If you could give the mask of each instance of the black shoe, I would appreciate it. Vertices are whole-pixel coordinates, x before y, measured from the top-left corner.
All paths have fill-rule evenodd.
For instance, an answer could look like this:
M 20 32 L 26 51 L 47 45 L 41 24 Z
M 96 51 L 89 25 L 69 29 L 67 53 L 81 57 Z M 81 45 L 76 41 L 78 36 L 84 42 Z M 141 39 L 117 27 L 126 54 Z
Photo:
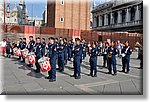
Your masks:
M 45 79 L 52 79 L 52 78 L 48 76 L 49 77 L 45 77 Z
M 125 72 L 125 70 L 123 70 L 120 72 Z
M 71 75 L 70 77 L 77 77 L 75 75 Z
M 95 76 L 91 76 L 93 77 L 97 77 L 97 75 L 93 75 Z
M 113 76 L 116 76 L 117 74 L 118 73 L 114 73 Z
M 21 61 L 21 63 L 25 63 L 25 61 Z
M 113 74 L 111 72 L 107 72 L 106 74 Z
M 126 74 L 129 74 L 129 71 L 127 71 Z
M 88 73 L 88 76 L 92 76 L 91 72 L 89 75 Z
M 31 64 L 26 65 L 29 67 L 33 67 L 33 65 Z
M 57 80 L 55 79 L 50 79 L 49 82 L 55 82 Z
M 36 70 L 33 71 L 36 73 L 40 73 L 40 71 Z
M 82 79 L 80 78 L 82 77 L 79 76 L 75 77 L 75 79 Z
M 64 72 L 64 70 L 59 70 L 59 72 Z

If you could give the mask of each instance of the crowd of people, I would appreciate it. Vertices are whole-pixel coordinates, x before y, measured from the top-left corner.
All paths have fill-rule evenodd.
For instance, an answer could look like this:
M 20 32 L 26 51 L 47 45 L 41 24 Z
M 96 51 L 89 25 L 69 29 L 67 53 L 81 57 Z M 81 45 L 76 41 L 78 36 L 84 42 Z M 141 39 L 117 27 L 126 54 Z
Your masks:
M 6 52 L 6 54 L 7 58 L 11 58 L 11 56 L 14 56 L 14 49 L 16 48 L 22 50 L 27 49 L 31 54 L 31 52 L 35 54 L 35 67 L 36 65 L 35 73 L 40 73 L 41 71 L 41 67 L 38 61 L 40 58 L 45 57 L 49 57 L 49 61 L 51 66 L 51 70 L 49 71 L 48 72 L 48 76 L 46 77 L 45 78 L 52 82 L 56 81 L 56 65 L 58 65 L 58 70 L 63 73 L 65 70 L 65 65 L 67 65 L 68 61 L 73 61 L 74 70 L 74 74 L 70 77 L 74 77 L 75 79 L 79 79 L 81 78 L 81 74 L 80 67 L 83 60 L 85 60 L 86 56 L 90 56 L 89 61 L 90 67 L 90 71 L 89 76 L 93 77 L 97 77 L 97 62 L 98 56 L 103 56 L 103 67 L 104 67 L 108 68 L 108 72 L 107 74 L 117 75 L 117 71 L 116 64 L 117 63 L 116 56 L 123 59 L 122 60 L 122 72 L 127 73 L 131 72 L 130 71 L 130 55 L 132 54 L 132 50 L 130 46 L 129 45 L 129 41 L 125 41 L 123 45 L 119 40 L 116 43 L 115 41 L 109 42 L 105 41 L 104 43 L 100 42 L 91 42 L 93 43 L 88 42 L 88 43 L 84 40 L 80 41 L 82 40 L 76 37 L 75 41 L 71 40 L 68 41 L 67 38 L 61 38 L 63 37 L 58 38 L 54 38 L 52 37 L 48 38 L 48 43 L 46 43 L 45 38 L 36 38 L 35 42 L 33 36 L 29 36 L 29 43 L 27 43 L 26 38 L 19 38 L 21 39 L 17 43 L 11 42 L 7 39 L 2 39 L 4 40 L 0 43 L 2 55 L 4 56 Z M 25 63 L 25 59 L 22 54 L 18 59 L 19 60 L 23 63 Z M 141 55 L 141 64 L 140 68 L 143 68 L 143 55 Z M 33 64 L 29 64 L 26 66 L 30 67 L 33 67 Z M 143 49 L 140 50 L 143 51 Z

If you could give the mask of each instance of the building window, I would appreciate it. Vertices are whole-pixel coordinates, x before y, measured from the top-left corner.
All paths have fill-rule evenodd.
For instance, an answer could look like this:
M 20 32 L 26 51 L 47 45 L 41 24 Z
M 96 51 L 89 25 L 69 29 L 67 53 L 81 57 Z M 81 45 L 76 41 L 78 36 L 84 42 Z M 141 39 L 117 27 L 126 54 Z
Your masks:
M 64 0 L 61 0 L 61 5 L 64 5 Z
M 64 18 L 62 16 L 60 19 L 60 22 L 64 22 Z

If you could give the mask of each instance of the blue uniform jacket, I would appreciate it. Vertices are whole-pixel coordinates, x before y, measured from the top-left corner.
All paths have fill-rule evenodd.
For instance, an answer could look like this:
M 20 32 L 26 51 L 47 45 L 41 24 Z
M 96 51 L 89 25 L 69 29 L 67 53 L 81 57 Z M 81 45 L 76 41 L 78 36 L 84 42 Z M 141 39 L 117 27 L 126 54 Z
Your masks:
M 29 51 L 30 52 L 34 52 L 34 49 L 35 41 L 33 40 L 29 42 L 27 46 L 27 48 Z
M 83 51 L 86 52 L 86 44 L 84 43 L 83 45 L 82 43 Z
M 57 48 L 56 44 L 48 44 L 48 48 L 49 52 L 48 52 L 50 60 L 52 61 L 54 58 L 54 60 L 57 59 L 57 53 L 58 55 Z
M 22 50 L 26 48 L 26 42 L 20 42 L 19 44 L 19 48 Z
M 45 51 L 46 43 L 44 42 L 42 42 L 42 56 L 44 56 L 45 55 Z
M 67 54 L 68 45 L 65 41 L 64 45 L 65 47 L 65 53 Z
M 42 57 L 42 43 L 36 43 L 34 47 L 35 47 L 35 53 L 36 57 L 40 57 L 38 58 Z
M 82 50 L 82 45 L 80 44 L 81 45 L 76 45 L 74 49 L 74 58 L 82 58 L 82 54 L 83 48 Z
M 125 54 L 125 58 L 127 58 L 127 59 L 130 58 L 130 55 L 132 54 L 132 50 L 130 46 L 124 46 L 121 52 L 121 53 L 124 53 Z M 125 53 L 127 49 L 127 53 Z M 127 48 L 128 48 L 128 51 Z M 129 47 L 129 48 L 128 47 Z
M 97 54 L 98 52 L 97 48 L 93 48 L 92 47 L 91 51 L 90 55 L 91 54 L 90 58 L 97 58 Z
M 65 45 L 60 43 L 59 42 L 58 47 L 57 51 L 58 49 L 58 54 L 61 54 L 65 52 Z
M 112 53 L 112 59 L 115 58 L 116 58 L 117 52 L 117 48 L 113 46 L 110 46 L 108 49 L 108 55 L 111 51 Z
M 72 50 L 73 48 L 73 43 L 69 43 L 68 45 L 68 49 Z

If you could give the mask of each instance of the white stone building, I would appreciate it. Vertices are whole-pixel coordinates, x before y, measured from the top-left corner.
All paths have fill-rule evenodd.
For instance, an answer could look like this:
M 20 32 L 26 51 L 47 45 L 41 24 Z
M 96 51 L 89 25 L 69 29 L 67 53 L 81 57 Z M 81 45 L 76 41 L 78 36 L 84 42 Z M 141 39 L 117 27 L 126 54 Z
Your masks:
M 93 11 L 92 9 L 93 21 L 92 30 L 103 31 L 124 31 L 131 32 L 129 31 L 138 32 L 142 32 L 143 30 L 143 1 L 141 0 L 111 0 L 111 1 L 101 4 L 98 6 L 94 7 Z
M 17 6 L 15 1 L 14 6 L 14 8 L 12 9 L 9 7 L 11 6 L 9 1 L 7 2 L 6 3 L 6 9 L 5 7 L 6 13 L 5 20 L 6 24 L 15 25 L 26 25 L 28 22 L 27 23 L 28 19 L 27 21 L 28 17 L 28 12 L 26 7 L 25 0 L 20 0 L 19 6 L 18 4 Z M 3 24 L 4 22 L 4 5 L 2 2 L 0 5 L 1 10 L 0 8 L 0 19 L 2 22 Z

